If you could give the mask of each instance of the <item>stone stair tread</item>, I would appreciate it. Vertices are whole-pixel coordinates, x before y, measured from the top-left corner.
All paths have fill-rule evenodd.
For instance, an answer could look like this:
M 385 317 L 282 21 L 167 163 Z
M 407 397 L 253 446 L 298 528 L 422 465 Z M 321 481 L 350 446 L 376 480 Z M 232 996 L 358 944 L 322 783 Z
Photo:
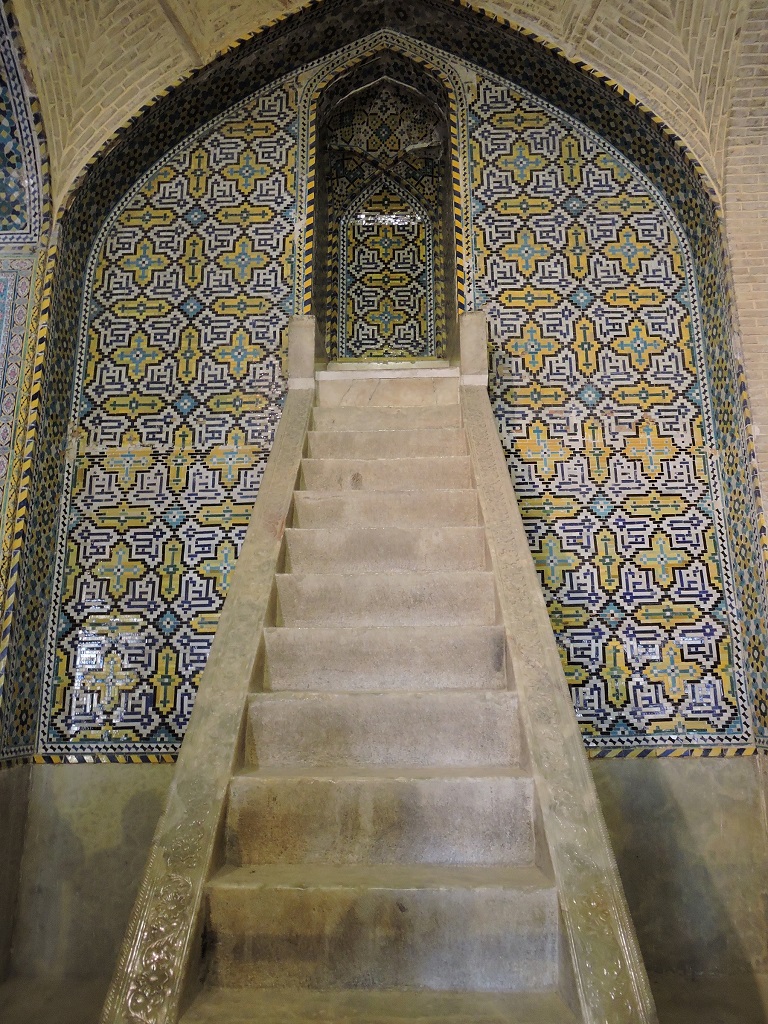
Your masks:
M 369 767 L 376 765 L 452 765 L 470 767 L 477 765 L 519 765 L 522 752 L 517 697 L 512 690 L 397 690 L 317 693 L 298 690 L 250 693 L 248 709 L 248 760 L 263 767 L 295 765 L 302 768 Z
M 305 572 L 276 574 L 279 614 L 278 625 L 295 626 L 337 625 L 342 626 L 444 624 L 494 625 L 497 617 L 494 574 L 487 570 L 472 570 L 344 572 L 309 573 Z
M 249 760 L 263 767 L 295 765 L 303 769 L 347 766 L 368 768 L 374 765 L 457 766 L 519 765 L 522 752 L 517 697 L 513 691 L 476 689 L 437 691 L 364 691 L 347 693 L 290 691 L 250 693 L 248 712 Z
M 342 646 L 346 641 L 359 646 L 364 639 L 386 638 L 391 635 L 401 648 L 416 643 L 425 638 L 434 639 L 439 643 L 448 641 L 453 637 L 460 637 L 465 640 L 471 637 L 484 637 L 493 638 L 506 636 L 502 625 L 457 625 L 448 627 L 415 625 L 394 627 L 383 625 L 361 626 L 335 626 L 331 627 L 317 626 L 274 626 L 264 628 L 265 635 L 272 637 L 281 634 L 286 636 L 293 635 L 298 639 L 304 637 L 310 640 L 321 639 L 323 635 L 332 631 Z
M 232 777 L 226 827 L 227 862 L 231 864 L 317 863 L 338 864 L 529 865 L 535 863 L 535 843 L 533 827 L 533 780 L 528 773 L 485 766 L 477 770 L 450 770 L 439 766 L 412 770 L 400 763 L 390 770 L 328 767 L 291 770 L 282 765 L 262 771 L 242 772 Z
M 303 458 L 301 468 L 301 489 L 322 490 L 325 484 L 329 490 L 351 490 L 390 491 L 400 489 L 431 491 L 449 489 L 469 488 L 471 481 L 471 461 L 468 455 L 431 455 L 418 457 L 401 457 L 374 459 L 354 458 Z
M 306 863 L 294 864 L 280 863 L 235 866 L 225 865 L 208 881 L 209 888 L 238 888 L 249 890 L 258 887 L 293 889 L 309 889 L 424 890 L 476 890 L 499 889 L 529 892 L 554 890 L 554 881 L 546 876 L 538 867 L 514 865 L 477 865 L 379 864 L 374 865 Z
M 464 525 L 478 525 L 480 521 L 477 491 L 469 487 L 448 487 L 440 489 L 439 501 L 435 501 L 434 491 L 413 487 L 394 487 L 390 489 L 367 490 L 335 489 L 319 490 L 309 489 L 297 491 L 294 496 L 293 525 L 302 528 L 311 525 L 316 526 L 345 525 L 356 526 L 373 522 L 379 525 L 455 526 Z
M 296 626 L 268 627 L 264 633 L 266 649 L 265 689 L 275 692 L 300 690 L 310 692 L 357 692 L 369 689 L 412 691 L 436 690 L 449 688 L 512 689 L 513 682 L 506 673 L 506 635 L 500 625 L 474 626 L 372 626 Z
M 342 371 L 349 374 L 363 375 L 369 377 L 374 374 L 394 370 L 403 371 L 409 378 L 417 371 L 449 370 L 452 375 L 456 376 L 456 368 L 452 369 L 449 360 L 445 358 L 426 356 L 428 357 L 366 359 L 358 357 L 331 360 L 320 373 L 334 373 Z
M 480 689 L 468 687 L 458 688 L 443 691 L 403 690 L 394 691 L 383 689 L 374 689 L 359 691 L 253 691 L 249 695 L 250 702 L 270 701 L 279 702 L 289 701 L 322 702 L 334 697 L 362 701 L 372 697 L 380 697 L 394 702 L 410 696 L 425 702 L 436 700 L 457 700 L 470 696 L 481 701 L 491 701 L 495 703 L 508 702 L 516 706 L 516 695 L 514 689 L 502 690 Z
M 509 993 L 424 991 L 414 990 L 363 990 L 305 991 L 292 989 L 211 988 L 204 990 L 181 1019 L 181 1024 L 576 1024 L 577 1020 L 556 992 L 521 992 Z
M 362 429 L 348 430 L 310 430 L 307 436 L 308 456 L 312 458 L 351 458 L 371 460 L 398 458 L 419 458 L 436 456 L 440 457 L 465 455 L 467 451 L 466 435 L 462 427 L 417 427 L 409 430 L 405 429 L 399 431 Z
M 342 498 L 346 499 L 350 497 L 363 496 L 369 497 L 378 502 L 390 498 L 398 498 L 405 500 L 413 497 L 426 495 L 431 498 L 435 497 L 429 493 L 433 488 L 417 486 L 395 486 L 388 488 L 381 488 L 371 495 L 365 495 L 360 491 L 322 489 L 300 488 L 294 493 L 294 499 L 317 500 L 325 501 Z M 471 495 L 476 498 L 478 492 L 474 486 L 440 488 L 440 490 L 463 497 Z M 468 462 L 468 458 L 464 456 L 451 456 L 439 457 L 429 456 L 422 459 L 410 459 L 405 461 L 414 462 L 431 462 L 436 460 Z M 332 461 L 337 462 L 347 462 L 356 460 L 320 459 L 315 461 L 321 463 Z M 447 495 L 441 493 L 440 500 L 444 500 Z M 385 461 L 402 461 L 404 460 L 381 460 Z
M 531 867 L 491 866 L 487 867 L 383 864 L 283 863 L 224 868 L 207 886 L 207 928 L 212 954 L 209 977 L 214 984 L 284 988 L 290 985 L 305 989 L 398 988 L 449 990 L 519 991 L 553 989 L 558 975 L 558 889 L 540 870 Z
M 332 536 L 362 536 L 364 539 L 374 541 L 378 536 L 402 534 L 408 536 L 421 535 L 445 534 L 448 539 L 484 535 L 484 528 L 479 525 L 448 525 L 439 527 L 425 526 L 403 526 L 395 524 L 375 525 L 363 526 L 314 527 L 287 528 L 285 532 L 287 538 L 301 534 L 309 537 Z
M 332 430 L 374 429 L 395 431 L 412 429 L 416 427 L 461 427 L 461 413 L 459 404 L 454 405 L 426 406 L 413 408 L 403 407 L 380 407 L 374 408 L 339 406 L 332 408 L 317 406 L 313 409 L 312 420 L 313 429 Z
M 332 464 L 339 463 L 343 465 L 360 463 L 364 465 L 369 462 L 383 462 L 400 463 L 405 465 L 412 464 L 416 467 L 422 467 L 432 463 L 437 464 L 464 466 L 470 466 L 470 458 L 467 454 L 450 455 L 415 455 L 376 457 L 369 459 L 358 455 L 348 458 L 342 456 L 322 457 L 305 457 L 302 461 L 303 465 L 316 463 L 325 464 Z M 408 489 L 422 489 L 416 487 Z
M 454 405 L 458 404 L 459 382 L 459 372 L 457 368 L 430 370 L 388 369 L 371 376 L 366 370 L 356 371 L 317 372 L 316 377 L 317 404 L 324 407 L 348 406 L 377 407 L 403 407 L 408 408 L 437 405 Z
M 288 528 L 285 532 L 290 568 L 292 572 L 338 572 L 340 566 L 350 573 L 377 571 L 452 570 L 482 569 L 486 567 L 485 533 L 481 526 L 464 526 L 424 527 L 389 525 L 371 525 L 351 527 Z
M 348 525 L 353 526 L 370 522 L 372 513 L 380 524 L 431 526 L 475 526 L 480 520 L 476 489 L 469 487 L 441 487 L 439 503 L 434 501 L 434 491 L 417 488 L 396 488 L 373 490 L 337 489 L 331 487 L 327 490 L 298 490 L 294 496 L 293 525 L 303 528 L 310 526 Z
M 307 435 L 309 442 L 330 440 L 336 441 L 370 441 L 375 442 L 381 440 L 402 440 L 408 435 L 426 440 L 435 439 L 465 440 L 466 436 L 463 426 L 423 426 L 419 425 L 414 427 L 402 427 L 397 430 L 390 430 L 378 427 L 357 428 L 353 429 L 315 427 L 309 430 Z
M 507 764 L 471 767 L 461 766 L 426 766 L 410 767 L 406 765 L 359 767 L 344 766 L 300 769 L 294 766 L 245 767 L 238 771 L 235 777 L 266 781 L 281 780 L 359 781 L 384 780 L 400 781 L 423 780 L 480 779 L 511 778 L 524 780 L 530 778 L 530 772 Z
M 497 624 L 490 625 L 422 626 L 417 625 L 393 627 L 384 625 L 366 626 L 336 626 L 332 627 L 314 626 L 269 626 L 264 629 L 265 635 L 293 634 L 310 638 L 314 634 L 320 635 L 332 630 L 343 644 L 347 638 L 354 643 L 358 642 L 362 634 L 382 637 L 396 632 L 404 644 L 415 641 L 426 636 L 448 639 L 459 634 L 470 635 L 504 636 L 504 626 Z
M 433 570 L 414 570 L 406 574 L 413 577 L 415 583 L 423 580 L 424 582 L 441 581 L 447 576 L 455 576 L 457 583 L 464 582 L 472 578 L 486 577 L 491 579 L 495 578 L 493 572 L 487 569 L 474 569 L 472 570 L 451 570 L 447 571 Z M 324 579 L 333 577 L 341 581 L 359 579 L 360 574 L 355 572 L 316 573 L 308 572 L 290 573 L 275 573 L 276 579 L 286 579 L 302 580 L 320 576 Z M 394 578 L 400 581 L 404 574 L 397 571 L 383 569 L 369 575 L 380 577 L 382 581 L 386 578 Z

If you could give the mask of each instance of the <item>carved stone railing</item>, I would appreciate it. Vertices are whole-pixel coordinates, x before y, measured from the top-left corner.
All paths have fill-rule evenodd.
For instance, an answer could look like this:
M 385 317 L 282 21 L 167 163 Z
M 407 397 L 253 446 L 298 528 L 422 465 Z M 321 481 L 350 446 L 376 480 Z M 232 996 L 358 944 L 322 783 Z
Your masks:
M 158 827 L 101 1020 L 103 1024 L 174 1024 L 178 1020 L 187 976 L 193 975 L 200 951 L 205 885 L 216 861 L 228 786 L 239 755 L 246 699 L 256 671 L 262 630 L 268 618 L 285 525 L 297 479 L 314 393 L 304 382 L 293 387 L 289 377 L 289 391 L 229 594 L 226 600 L 172 782 L 164 814 Z M 289 361 L 293 342 L 289 335 Z M 314 351 L 314 336 L 308 334 Z
M 486 388 L 466 385 L 461 388 L 462 411 L 507 637 L 507 654 L 515 685 L 541 810 L 542 822 L 559 893 L 564 927 L 583 1024 L 653 1024 L 657 1019 L 649 984 L 595 790 L 539 580 L 531 556 Z

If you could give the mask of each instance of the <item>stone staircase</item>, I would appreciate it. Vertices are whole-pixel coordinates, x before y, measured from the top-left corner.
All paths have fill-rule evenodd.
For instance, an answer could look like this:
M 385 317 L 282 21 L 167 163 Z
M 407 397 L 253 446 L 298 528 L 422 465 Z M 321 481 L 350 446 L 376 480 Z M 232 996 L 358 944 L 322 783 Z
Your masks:
M 182 1018 L 185 1024 L 319 1022 L 521 1024 L 575 1022 L 573 988 L 562 936 L 558 900 L 520 726 L 517 696 L 506 665 L 506 643 L 461 416 L 458 371 L 441 370 L 406 377 L 322 373 L 276 589 L 275 625 L 265 630 L 260 674 L 249 700 L 244 764 L 231 781 L 223 838 L 223 864 L 207 884 L 202 989 Z

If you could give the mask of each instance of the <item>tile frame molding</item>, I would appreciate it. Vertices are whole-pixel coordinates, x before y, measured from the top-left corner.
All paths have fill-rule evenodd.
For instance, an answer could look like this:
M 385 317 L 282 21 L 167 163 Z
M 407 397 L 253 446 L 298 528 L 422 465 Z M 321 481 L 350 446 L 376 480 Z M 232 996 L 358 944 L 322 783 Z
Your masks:
M 21 146 L 27 185 L 27 228 L 20 232 L 0 232 L 0 255 L 5 260 L 24 259 L 32 262 L 21 347 L 18 357 L 17 392 L 0 524 L 0 751 L 0 769 L 31 761 L 31 744 L 20 750 L 15 743 L 14 720 L 22 702 L 34 707 L 34 696 L 21 680 L 9 675 L 7 668 L 12 629 L 18 594 L 18 571 L 24 548 L 25 526 L 28 515 L 28 491 L 36 422 L 39 406 L 35 393 L 41 367 L 38 333 L 44 314 L 44 298 L 52 220 L 50 163 L 40 104 L 30 85 L 31 77 L 25 65 L 25 50 L 15 14 L 13 0 L 0 0 L 0 65 L 7 78 Z M 27 734 L 34 736 L 34 724 Z

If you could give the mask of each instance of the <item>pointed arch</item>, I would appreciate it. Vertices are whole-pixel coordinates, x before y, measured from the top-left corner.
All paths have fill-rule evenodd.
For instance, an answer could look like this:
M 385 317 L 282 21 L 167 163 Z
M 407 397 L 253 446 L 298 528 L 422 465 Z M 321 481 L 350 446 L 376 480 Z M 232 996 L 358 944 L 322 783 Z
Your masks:
M 446 92 L 448 101 L 449 155 L 456 259 L 456 305 L 459 313 L 472 308 L 474 277 L 471 253 L 471 216 L 467 114 L 464 90 L 455 70 L 441 63 L 436 49 L 384 28 L 337 51 L 328 58 L 318 62 L 302 77 L 299 102 L 299 147 L 296 179 L 301 183 L 297 199 L 296 266 L 295 308 L 297 312 L 311 313 L 316 246 L 316 204 L 318 165 L 318 106 L 324 92 L 341 76 L 378 54 L 389 51 L 407 58 L 438 81 Z

